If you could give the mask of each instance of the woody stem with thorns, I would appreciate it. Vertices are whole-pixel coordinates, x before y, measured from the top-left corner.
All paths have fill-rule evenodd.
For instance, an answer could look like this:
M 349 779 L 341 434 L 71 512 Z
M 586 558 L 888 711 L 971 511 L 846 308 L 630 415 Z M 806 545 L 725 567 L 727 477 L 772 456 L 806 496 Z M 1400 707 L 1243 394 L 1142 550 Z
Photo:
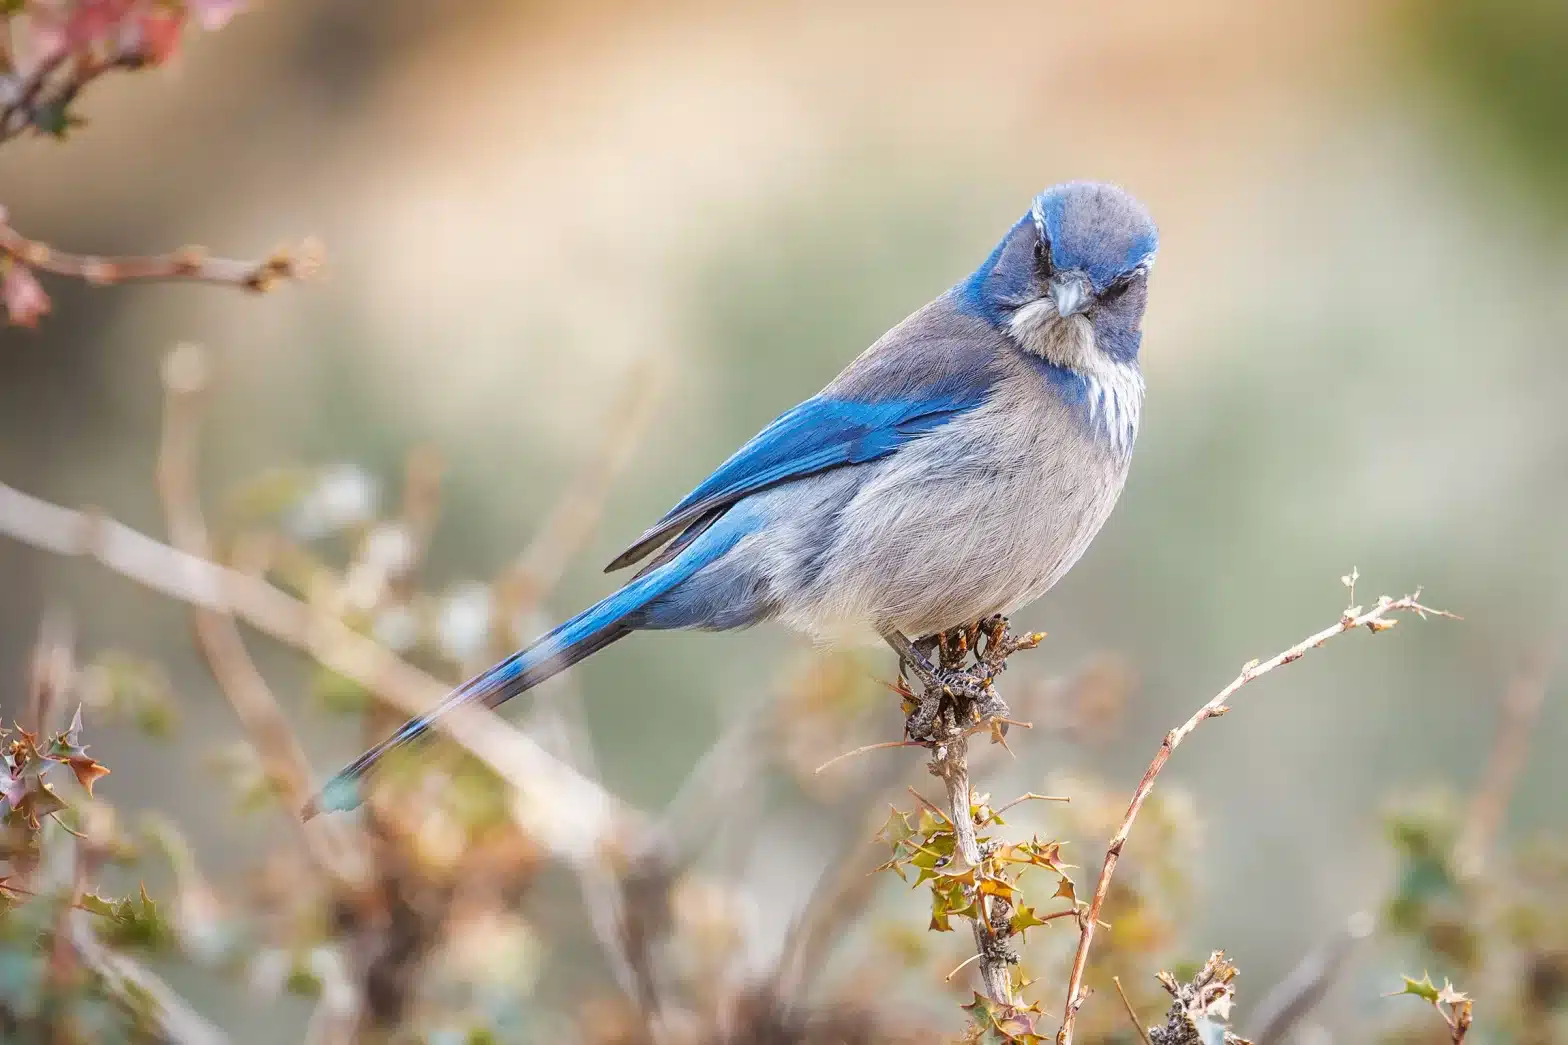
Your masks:
M 984 893 L 980 880 L 988 855 L 978 840 L 968 762 L 968 736 L 989 726 L 995 742 L 1005 733 L 1007 708 L 992 687 L 1011 653 L 1037 645 L 1043 635 L 1010 636 L 1005 618 L 995 617 L 912 645 L 915 652 L 937 654 L 937 673 L 905 658 L 901 671 L 915 675 L 923 690 L 917 695 L 905 687 L 904 691 L 910 708 L 905 730 L 910 742 L 927 747 L 931 754 L 927 769 L 944 783 L 955 848 L 947 870 L 975 869 L 975 916 L 972 921 L 978 971 L 984 995 L 1002 1007 L 1015 1006 L 1011 970 L 1018 957 L 1009 945 L 1012 904 L 1005 896 Z M 984 823 L 996 818 L 987 810 Z

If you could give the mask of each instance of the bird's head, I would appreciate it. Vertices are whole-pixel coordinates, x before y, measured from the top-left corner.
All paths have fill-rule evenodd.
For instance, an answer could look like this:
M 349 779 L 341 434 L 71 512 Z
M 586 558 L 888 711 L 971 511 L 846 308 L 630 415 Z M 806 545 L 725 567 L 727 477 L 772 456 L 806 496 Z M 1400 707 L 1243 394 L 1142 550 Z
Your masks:
M 1157 249 L 1157 229 L 1145 208 L 1120 188 L 1104 183 L 1074 182 L 1053 187 L 1035 198 L 1029 214 L 1019 221 L 985 262 L 958 291 L 968 309 L 1007 331 L 1021 347 L 1056 365 L 1086 374 L 1109 364 L 1130 364 L 1137 358 L 1147 291 L 1147 276 Z

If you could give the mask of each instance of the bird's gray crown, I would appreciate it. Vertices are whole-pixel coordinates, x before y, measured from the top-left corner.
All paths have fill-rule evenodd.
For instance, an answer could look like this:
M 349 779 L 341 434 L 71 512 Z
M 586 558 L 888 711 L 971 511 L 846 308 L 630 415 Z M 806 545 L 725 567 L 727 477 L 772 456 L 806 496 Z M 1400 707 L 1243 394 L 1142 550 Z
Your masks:
M 1037 233 L 1049 252 L 1054 269 L 1081 272 L 1087 275 L 1096 293 L 1104 290 L 1118 278 L 1152 264 L 1158 245 L 1158 235 L 1153 220 L 1141 203 L 1115 185 L 1090 182 L 1071 182 L 1051 188 L 1034 199 L 1031 213 Z

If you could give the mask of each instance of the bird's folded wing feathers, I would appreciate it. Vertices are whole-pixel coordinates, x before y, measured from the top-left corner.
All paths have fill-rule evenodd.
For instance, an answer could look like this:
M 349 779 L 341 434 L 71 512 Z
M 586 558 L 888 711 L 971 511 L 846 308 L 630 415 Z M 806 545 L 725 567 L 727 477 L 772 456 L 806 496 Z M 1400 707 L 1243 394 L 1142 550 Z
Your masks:
M 836 467 L 870 461 L 885 456 L 913 438 L 980 404 L 985 390 L 975 387 L 956 389 L 950 386 L 931 398 L 909 397 L 873 401 L 817 395 L 782 415 L 727 460 L 716 471 L 605 568 L 607 573 L 634 563 L 683 530 L 696 524 L 699 529 L 741 498 L 773 486 Z

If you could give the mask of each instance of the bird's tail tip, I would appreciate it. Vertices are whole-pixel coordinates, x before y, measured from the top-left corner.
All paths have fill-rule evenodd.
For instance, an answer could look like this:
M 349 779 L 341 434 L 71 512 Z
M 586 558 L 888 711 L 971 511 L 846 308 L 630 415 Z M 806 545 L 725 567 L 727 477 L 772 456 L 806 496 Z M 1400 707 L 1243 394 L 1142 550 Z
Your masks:
M 339 773 L 301 807 L 299 814 L 302 821 L 307 822 L 324 813 L 353 811 L 362 803 L 357 774 Z

